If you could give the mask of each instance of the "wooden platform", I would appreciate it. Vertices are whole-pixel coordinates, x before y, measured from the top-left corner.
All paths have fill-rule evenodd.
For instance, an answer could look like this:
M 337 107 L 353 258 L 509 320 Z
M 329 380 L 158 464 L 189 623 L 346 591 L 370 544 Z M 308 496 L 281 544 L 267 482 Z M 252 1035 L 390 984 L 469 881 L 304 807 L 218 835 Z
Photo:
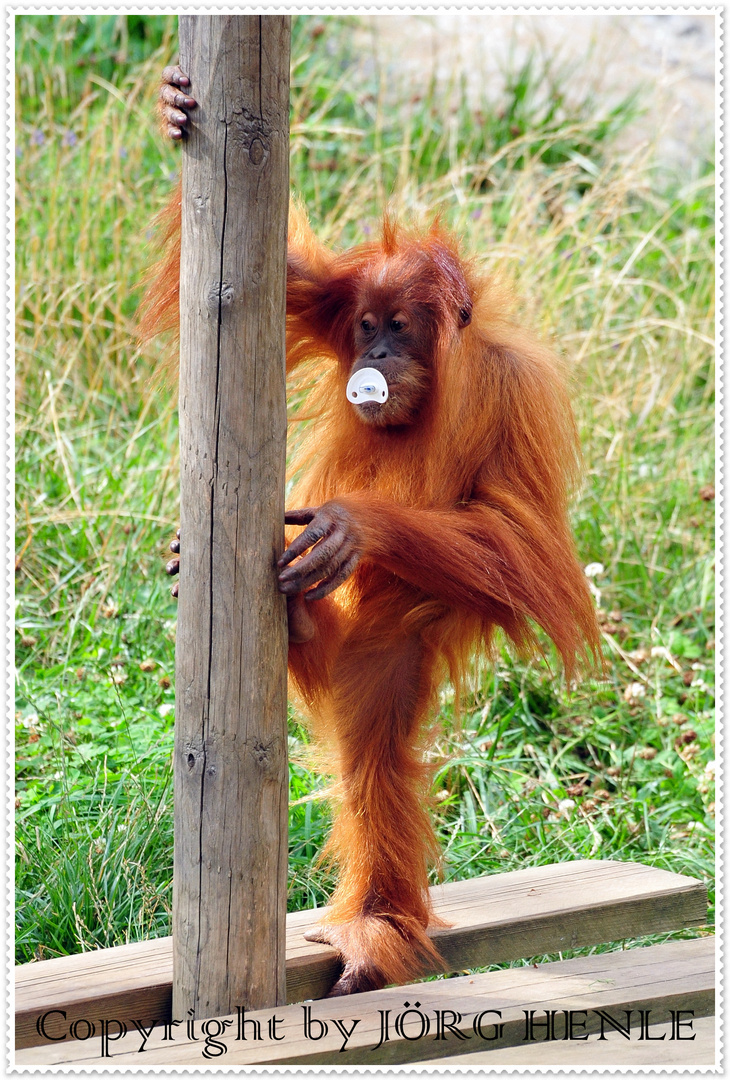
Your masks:
M 710 1016 L 714 1000 L 714 939 L 708 937 L 566 961 L 422 983 L 341 999 L 316 1000 L 307 1007 L 292 1004 L 250 1016 L 260 1022 L 262 1039 L 238 1038 L 236 1017 L 219 1041 L 227 1053 L 209 1064 L 302 1063 L 376 1064 L 435 1059 L 445 1055 L 528 1051 L 542 1039 L 524 1041 L 525 1010 L 557 1009 L 556 1041 L 562 1041 L 563 1009 L 587 1013 L 581 1034 L 601 1031 L 598 1009 L 615 1010 L 619 1023 L 626 1024 L 624 1010 L 633 1010 L 634 1034 L 628 1039 L 618 1034 L 624 1055 L 635 1045 L 645 1051 L 649 1039 L 639 1038 L 640 1010 L 651 1010 L 647 1024 L 671 1024 L 670 1010 L 691 1010 L 696 1018 Z M 452 926 L 433 935 L 451 971 L 703 924 L 706 916 L 705 886 L 697 880 L 632 863 L 585 861 L 546 866 L 433 888 L 435 911 Z M 126 1024 L 127 1035 L 108 1046 L 114 1064 L 205 1065 L 204 1042 L 188 1042 L 184 1027 L 154 1030 L 140 1060 L 138 1030 L 170 1021 L 171 951 L 169 938 L 25 965 L 16 969 L 16 1040 L 18 1065 L 100 1064 L 100 1020 L 107 1020 L 111 1038 Z M 340 967 L 332 948 L 303 941 L 302 933 L 323 914 L 312 910 L 287 916 L 287 999 L 291 1003 L 324 996 Z M 490 1041 L 473 1032 L 474 1017 L 486 1009 L 501 1009 L 504 1027 L 499 1038 Z M 304 1016 L 327 1022 L 327 1036 L 306 1038 Z M 48 1035 L 67 1038 L 50 1044 L 38 1031 L 37 1018 L 55 1009 L 45 1025 Z M 381 1015 L 389 1009 L 389 1039 L 381 1044 Z M 438 1029 L 453 1013 L 461 1018 L 438 1039 Z M 274 1032 L 284 1039 L 268 1038 L 268 1021 L 274 1013 L 280 1019 Z M 430 1029 L 416 1039 L 419 1029 L 418 1012 L 426 1016 Z M 397 1026 L 395 1020 L 417 1001 L 419 1005 Z M 97 1022 L 94 1036 L 82 1041 L 89 1028 L 85 1021 Z M 576 1038 L 564 1042 L 573 1061 Z M 347 1032 L 352 1033 L 345 1051 L 340 1050 Z M 483 1018 L 484 1033 L 491 1030 L 489 1017 Z M 679 1028 L 678 1035 L 691 1034 L 690 1028 Z M 315 1024 L 309 1036 L 324 1030 Z M 455 1030 L 473 1037 L 461 1040 Z
M 691 1029 L 681 1028 L 682 1039 L 676 1040 L 677 1031 L 671 1022 L 650 1025 L 646 1038 L 641 1038 L 641 1029 L 632 1031 L 633 1037 L 628 1040 L 620 1032 L 606 1028 L 603 1040 L 597 1032 L 585 1042 L 581 1040 L 526 1043 L 503 1049 L 450 1056 L 446 1063 L 441 1059 L 428 1059 L 420 1062 L 424 1066 L 448 1067 L 455 1070 L 462 1068 L 499 1070 L 517 1066 L 548 1069 L 592 1066 L 596 1068 L 652 1066 L 656 1069 L 671 1066 L 694 1070 L 714 1066 L 716 1059 L 716 1017 L 695 1017 Z
M 676 1032 L 683 1037 L 669 1042 L 691 1044 L 695 1021 L 714 1012 L 714 942 L 711 936 L 656 946 L 430 982 L 251 1013 L 240 1037 L 237 1016 L 229 1017 L 230 1026 L 217 1041 L 226 1046 L 226 1054 L 214 1062 L 226 1066 L 308 1064 L 399 1064 L 438 1060 L 454 1054 L 493 1053 L 514 1047 L 510 1062 L 520 1062 L 522 1052 L 535 1052 L 536 1045 L 555 1053 L 567 1029 L 565 1014 L 572 1015 L 571 1046 L 559 1048 L 575 1060 L 581 1052 L 573 1047 L 581 1041 L 588 1056 L 599 1039 L 602 1023 L 609 1032 L 615 1030 L 609 1019 L 625 1028 L 631 1020 L 630 1039 L 621 1044 L 622 1062 L 646 1051 L 645 1016 L 650 1026 L 672 1024 L 671 1010 L 681 1010 L 683 1025 Z M 164 1065 L 191 1068 L 205 1064 L 205 1037 L 197 1024 L 194 1033 L 199 1041 L 189 1041 L 184 1025 L 172 1030 L 172 1039 L 165 1040 L 165 1028 L 155 1027 L 147 1041 L 132 1024 L 125 1038 L 109 1043 L 109 1066 Z M 99 1037 L 73 1041 L 68 1035 L 64 1041 L 17 1051 L 15 1066 L 49 1067 L 66 1064 L 81 1068 L 101 1065 Z M 552 1039 L 546 1043 L 545 1014 L 554 1010 Z M 526 1028 L 525 1011 L 533 1013 L 533 1032 Z M 55 1034 L 68 1031 L 67 1024 L 57 1024 Z M 269 1020 L 276 1016 L 275 1041 Z M 207 1032 L 217 1037 L 220 1024 Z M 387 1041 L 382 1017 L 387 1016 Z

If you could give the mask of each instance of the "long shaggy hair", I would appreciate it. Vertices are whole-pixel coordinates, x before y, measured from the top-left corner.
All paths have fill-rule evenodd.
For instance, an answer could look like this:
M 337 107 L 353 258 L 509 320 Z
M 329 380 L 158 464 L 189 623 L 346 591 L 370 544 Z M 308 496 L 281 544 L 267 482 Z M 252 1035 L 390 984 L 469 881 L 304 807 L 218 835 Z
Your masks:
M 582 661 L 599 656 L 599 637 L 594 607 L 573 543 L 567 516 L 569 493 L 578 472 L 578 444 L 562 368 L 554 355 L 511 321 L 512 298 L 460 256 L 455 241 L 438 225 L 423 233 L 407 232 L 386 219 L 381 239 L 335 255 L 315 238 L 300 208 L 290 212 L 287 296 L 287 360 L 296 399 L 304 398 L 307 421 L 291 464 L 291 507 L 317 507 L 334 500 L 353 520 L 363 555 L 353 575 L 330 596 L 307 605 L 317 630 L 311 641 L 290 644 L 290 674 L 320 739 L 330 746 L 336 774 L 337 815 L 327 851 L 339 866 L 339 882 L 322 935 L 341 951 L 346 962 L 342 992 L 408 979 L 439 960 L 429 936 L 428 864 L 439 852 L 427 810 L 429 775 L 423 752 L 438 688 L 446 673 L 459 686 L 475 648 L 489 653 L 499 627 L 522 656 L 538 650 L 537 625 L 555 642 L 569 679 Z M 345 388 L 357 355 L 355 326 L 370 308 L 405 312 L 411 327 L 411 361 L 391 390 L 394 421 L 366 425 L 346 398 Z M 144 337 L 176 326 L 180 195 L 163 219 L 169 248 L 148 289 L 141 329 Z

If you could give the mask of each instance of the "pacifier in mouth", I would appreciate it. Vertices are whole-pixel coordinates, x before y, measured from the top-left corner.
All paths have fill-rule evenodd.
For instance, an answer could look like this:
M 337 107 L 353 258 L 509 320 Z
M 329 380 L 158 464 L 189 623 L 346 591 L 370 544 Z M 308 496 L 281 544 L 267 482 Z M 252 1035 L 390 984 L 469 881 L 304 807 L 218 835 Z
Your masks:
M 388 398 L 389 394 L 387 381 L 379 370 L 369 367 L 358 369 L 350 378 L 346 390 L 347 400 L 356 405 L 372 402 L 383 405 Z

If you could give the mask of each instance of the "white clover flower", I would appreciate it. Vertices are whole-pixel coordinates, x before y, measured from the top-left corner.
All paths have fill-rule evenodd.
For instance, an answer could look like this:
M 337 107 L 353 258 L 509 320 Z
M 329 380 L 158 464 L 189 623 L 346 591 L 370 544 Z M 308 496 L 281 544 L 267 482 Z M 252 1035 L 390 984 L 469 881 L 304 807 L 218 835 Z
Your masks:
M 585 575 L 589 578 L 597 577 L 603 575 L 605 571 L 604 565 L 598 562 L 594 562 L 587 565 L 584 570 Z

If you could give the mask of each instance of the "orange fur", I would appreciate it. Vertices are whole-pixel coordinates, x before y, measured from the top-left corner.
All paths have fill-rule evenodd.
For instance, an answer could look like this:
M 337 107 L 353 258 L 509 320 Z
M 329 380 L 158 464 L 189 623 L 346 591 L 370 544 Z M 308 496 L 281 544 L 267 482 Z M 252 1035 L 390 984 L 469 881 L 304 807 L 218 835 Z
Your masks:
M 318 506 L 332 500 L 349 511 L 361 542 L 362 558 L 353 575 L 330 596 L 306 605 L 317 628 L 313 640 L 290 646 L 290 673 L 321 738 L 330 744 L 338 777 L 336 818 L 327 851 L 339 866 L 339 881 L 321 937 L 340 949 L 347 963 L 340 990 L 363 989 L 412 978 L 439 960 L 426 928 L 432 920 L 427 893 L 427 865 L 439 852 L 427 810 L 430 769 L 424 762 L 424 741 L 439 684 L 447 673 L 458 683 L 476 646 L 489 651 L 499 626 L 522 654 L 536 649 L 535 623 L 556 643 L 569 678 L 582 658 L 598 655 L 599 639 L 591 597 L 573 546 L 567 516 L 569 490 L 578 468 L 577 437 L 559 364 L 553 355 L 508 320 L 509 298 L 460 258 L 453 240 L 436 226 L 424 235 L 409 234 L 386 221 L 383 239 L 336 255 L 318 242 L 299 208 L 290 215 L 287 299 L 287 358 L 295 389 L 307 385 L 307 425 L 291 469 L 297 480 L 289 500 L 291 507 Z M 363 309 L 392 298 L 393 306 L 432 326 L 427 367 L 431 393 L 421 402 L 415 422 L 393 427 L 365 425 L 345 398 L 345 386 L 356 356 L 353 328 Z M 169 252 L 147 294 L 144 333 L 171 326 L 176 316 L 179 252 L 174 223 L 179 217 L 179 195 L 168 215 Z
M 161 333 L 171 331 L 176 334 L 179 328 L 179 284 L 181 241 L 182 185 L 180 181 L 169 204 L 157 217 L 155 223 L 159 230 L 159 240 L 164 252 L 163 258 L 152 269 L 143 282 L 146 286 L 140 309 L 140 316 L 138 320 L 138 335 L 143 343 Z

